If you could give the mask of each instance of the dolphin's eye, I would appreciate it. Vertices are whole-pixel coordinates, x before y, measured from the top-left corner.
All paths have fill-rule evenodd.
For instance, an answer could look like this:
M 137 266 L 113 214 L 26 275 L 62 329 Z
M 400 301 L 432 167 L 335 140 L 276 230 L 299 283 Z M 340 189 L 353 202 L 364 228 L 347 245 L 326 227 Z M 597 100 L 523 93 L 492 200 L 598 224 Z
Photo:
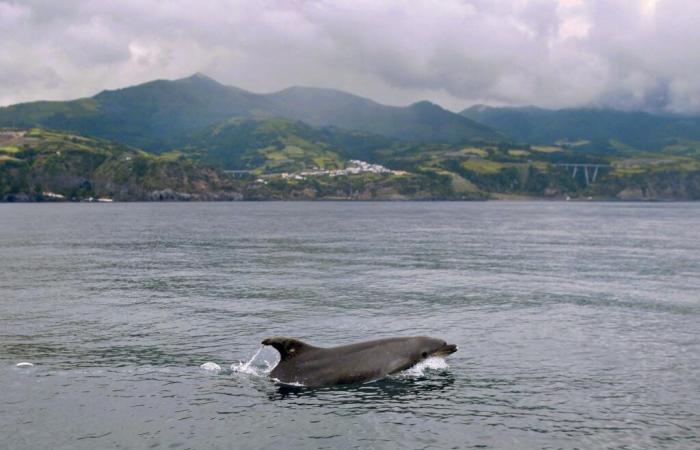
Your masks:
M 427 352 L 423 352 L 422 355 L 423 358 L 427 358 L 428 354 Z

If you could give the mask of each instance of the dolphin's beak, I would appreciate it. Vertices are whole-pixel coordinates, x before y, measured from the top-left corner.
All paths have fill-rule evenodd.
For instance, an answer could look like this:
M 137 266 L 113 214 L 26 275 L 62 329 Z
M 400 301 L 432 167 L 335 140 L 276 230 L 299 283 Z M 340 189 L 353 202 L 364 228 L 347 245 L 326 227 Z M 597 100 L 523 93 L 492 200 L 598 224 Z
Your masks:
M 458 347 L 457 346 L 453 344 L 449 344 L 445 343 L 443 346 L 436 350 L 433 354 L 435 356 L 442 357 L 447 356 L 457 351 Z

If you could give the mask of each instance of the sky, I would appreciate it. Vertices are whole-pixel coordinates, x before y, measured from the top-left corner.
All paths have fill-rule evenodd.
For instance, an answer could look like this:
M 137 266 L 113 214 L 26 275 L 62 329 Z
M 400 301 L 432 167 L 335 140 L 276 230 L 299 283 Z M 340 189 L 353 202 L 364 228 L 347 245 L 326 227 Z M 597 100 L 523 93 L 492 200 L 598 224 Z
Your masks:
M 508 105 L 534 105 L 551 108 L 587 106 L 700 114 L 700 0 L 689 0 L 193 0 L 0 0 L 0 106 L 41 99 L 62 100 L 94 95 L 104 89 L 115 89 L 160 78 L 177 79 L 200 71 L 221 82 L 256 92 L 270 92 L 294 85 L 336 88 L 392 105 L 405 105 L 421 100 L 430 100 L 456 112 L 473 104 Z

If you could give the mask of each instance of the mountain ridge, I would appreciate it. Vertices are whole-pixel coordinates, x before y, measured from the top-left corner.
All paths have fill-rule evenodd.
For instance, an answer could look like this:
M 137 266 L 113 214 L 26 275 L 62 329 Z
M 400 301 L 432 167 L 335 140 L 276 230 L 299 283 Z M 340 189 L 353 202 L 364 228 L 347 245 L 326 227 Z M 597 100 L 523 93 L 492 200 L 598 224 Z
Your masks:
M 478 140 L 497 141 L 506 139 L 493 130 L 470 119 L 436 106 L 427 112 L 412 105 L 405 107 L 388 106 L 360 96 L 333 89 L 301 87 L 297 86 L 266 94 L 259 94 L 223 84 L 205 75 L 198 73 L 191 76 L 175 80 L 160 79 L 122 88 L 102 91 L 91 97 L 61 102 L 34 102 L 0 107 L 0 126 L 29 127 L 39 126 L 47 128 L 68 130 L 154 151 L 164 151 L 180 146 L 188 134 L 234 117 L 279 117 L 306 122 L 313 126 L 330 126 L 368 132 L 404 141 L 439 142 L 468 142 Z

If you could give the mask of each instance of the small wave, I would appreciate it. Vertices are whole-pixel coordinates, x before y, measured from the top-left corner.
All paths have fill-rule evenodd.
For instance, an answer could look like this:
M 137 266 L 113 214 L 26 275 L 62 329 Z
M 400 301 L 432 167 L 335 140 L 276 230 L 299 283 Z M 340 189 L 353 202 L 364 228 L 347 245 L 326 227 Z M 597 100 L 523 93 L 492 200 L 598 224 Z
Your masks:
M 272 381 L 283 386 L 292 387 L 304 387 L 305 385 L 299 382 L 283 382 L 280 380 L 276 378 L 272 378 Z

